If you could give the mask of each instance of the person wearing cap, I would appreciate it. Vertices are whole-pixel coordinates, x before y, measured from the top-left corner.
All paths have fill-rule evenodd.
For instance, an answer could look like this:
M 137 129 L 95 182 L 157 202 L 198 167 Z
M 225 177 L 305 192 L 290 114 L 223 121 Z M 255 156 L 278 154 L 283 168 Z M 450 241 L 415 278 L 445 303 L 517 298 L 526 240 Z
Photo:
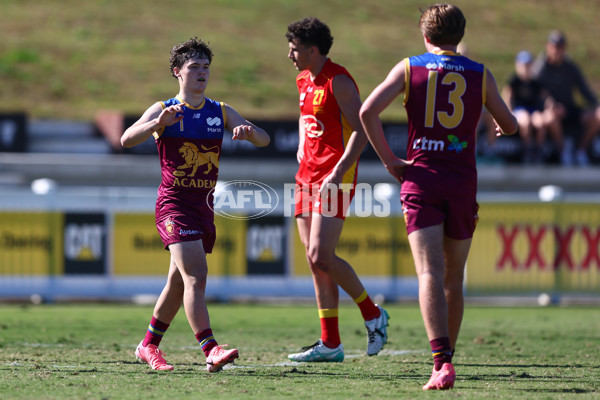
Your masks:
M 532 66 L 534 59 L 531 53 L 526 50 L 521 50 L 515 58 L 515 71 L 504 87 L 502 94 L 504 99 L 517 119 L 524 150 L 524 162 L 528 164 L 542 162 L 543 156 L 541 151 L 546 137 L 547 123 L 551 122 L 552 114 L 544 111 L 544 101 L 548 97 L 548 93 L 540 83 L 532 77 Z M 554 138 L 558 147 L 562 148 L 562 136 L 559 131 Z
M 566 54 L 567 41 L 563 32 L 554 29 L 549 34 L 545 48 L 545 52 L 536 61 L 533 68 L 534 76 L 548 91 L 553 100 L 552 109 L 555 123 L 548 128 L 557 131 L 562 135 L 566 126 L 582 126 L 583 131 L 578 142 L 576 137 L 566 141 L 561 151 L 561 160 L 563 165 L 572 165 L 576 163 L 581 166 L 589 164 L 587 152 L 595 135 L 600 127 L 600 110 L 597 97 L 590 87 L 577 64 Z M 575 90 L 579 92 L 587 104 L 584 108 L 576 102 L 574 94 Z M 577 147 L 573 154 L 572 148 L 574 143 Z

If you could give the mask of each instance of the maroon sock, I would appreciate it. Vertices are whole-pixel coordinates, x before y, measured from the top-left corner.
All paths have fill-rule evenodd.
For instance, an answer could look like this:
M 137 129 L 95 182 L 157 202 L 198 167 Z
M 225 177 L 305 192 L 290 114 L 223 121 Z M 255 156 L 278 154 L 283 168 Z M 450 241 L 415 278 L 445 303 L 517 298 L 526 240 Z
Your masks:
M 448 337 L 441 337 L 430 341 L 430 345 L 432 350 L 432 354 L 434 359 L 434 367 L 436 371 L 440 370 L 444 363 L 451 363 L 454 352 L 450 344 L 450 341 Z
M 167 324 L 158 320 L 153 316 L 150 323 L 144 339 L 142 344 L 144 347 L 150 344 L 157 346 L 159 345 L 165 332 L 170 324 Z
M 210 352 L 213 348 L 217 346 L 217 343 L 214 337 L 211 328 L 198 332 L 194 335 L 201 346 L 203 351 L 208 358 Z

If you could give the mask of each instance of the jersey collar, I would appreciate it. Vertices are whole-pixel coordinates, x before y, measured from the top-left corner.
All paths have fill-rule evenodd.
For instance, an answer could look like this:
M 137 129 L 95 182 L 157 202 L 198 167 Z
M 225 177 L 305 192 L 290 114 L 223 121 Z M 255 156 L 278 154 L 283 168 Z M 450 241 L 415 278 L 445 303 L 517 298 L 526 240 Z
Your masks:
M 205 97 L 198 107 L 193 107 L 189 104 L 183 100 L 179 94 L 178 94 L 174 97 L 188 108 L 195 110 L 197 110 L 201 109 L 205 105 L 206 99 Z
M 447 50 L 435 50 L 431 52 L 437 55 L 447 55 L 454 56 L 461 55 L 458 53 L 453 51 Z

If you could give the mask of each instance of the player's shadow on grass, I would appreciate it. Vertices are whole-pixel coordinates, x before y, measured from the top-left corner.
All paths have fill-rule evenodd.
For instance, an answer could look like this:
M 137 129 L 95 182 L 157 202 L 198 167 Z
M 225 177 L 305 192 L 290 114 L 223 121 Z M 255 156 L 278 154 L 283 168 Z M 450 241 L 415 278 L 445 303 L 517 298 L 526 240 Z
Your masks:
M 588 393 L 592 392 L 591 390 L 579 389 L 579 388 L 549 389 L 541 389 L 537 388 L 539 389 L 522 389 L 519 391 L 529 392 L 533 392 L 540 393 L 538 392 L 549 393 L 572 393 L 577 394 L 584 393 Z
M 467 367 L 488 368 L 583 368 L 600 369 L 600 365 L 589 366 L 580 364 L 484 364 L 462 363 L 458 363 L 454 366 L 459 365 Z
M 284 368 L 272 366 L 268 367 L 260 366 L 239 366 L 225 370 L 225 373 L 233 372 L 237 375 L 257 376 L 289 378 L 312 377 L 316 376 L 321 377 L 327 377 L 351 380 L 382 381 L 387 381 L 394 382 L 405 379 L 412 381 L 416 378 L 426 380 L 429 378 L 429 374 L 417 374 L 413 372 L 403 372 L 393 371 L 389 374 L 376 374 L 345 370 L 335 371 L 324 371 L 320 368 L 315 368 L 314 370 L 302 368 L 302 364 L 297 367 L 288 367 Z M 312 363 L 309 368 L 315 366 Z

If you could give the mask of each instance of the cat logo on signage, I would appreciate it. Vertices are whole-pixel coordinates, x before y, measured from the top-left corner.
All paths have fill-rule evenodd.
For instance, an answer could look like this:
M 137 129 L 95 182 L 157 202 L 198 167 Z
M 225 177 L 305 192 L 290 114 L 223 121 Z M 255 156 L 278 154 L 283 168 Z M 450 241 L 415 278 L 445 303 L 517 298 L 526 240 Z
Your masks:
M 258 219 L 253 219 L 248 221 L 249 223 L 246 236 L 246 250 L 248 274 L 253 275 L 266 274 L 270 275 L 285 274 L 286 245 L 286 226 L 283 216 L 268 216 Z
M 280 261 L 282 254 L 282 248 L 283 226 L 253 226 L 248 229 L 247 236 L 248 241 L 247 246 L 247 255 L 249 260 L 261 262 L 271 262 Z
M 106 235 L 105 218 L 104 214 L 83 214 L 69 213 L 65 215 L 64 232 L 64 248 L 65 274 L 102 274 L 105 272 L 106 248 Z
M 69 259 L 79 261 L 93 261 L 102 258 L 102 240 L 104 232 L 104 226 L 99 224 L 70 224 L 65 227 L 65 256 Z

